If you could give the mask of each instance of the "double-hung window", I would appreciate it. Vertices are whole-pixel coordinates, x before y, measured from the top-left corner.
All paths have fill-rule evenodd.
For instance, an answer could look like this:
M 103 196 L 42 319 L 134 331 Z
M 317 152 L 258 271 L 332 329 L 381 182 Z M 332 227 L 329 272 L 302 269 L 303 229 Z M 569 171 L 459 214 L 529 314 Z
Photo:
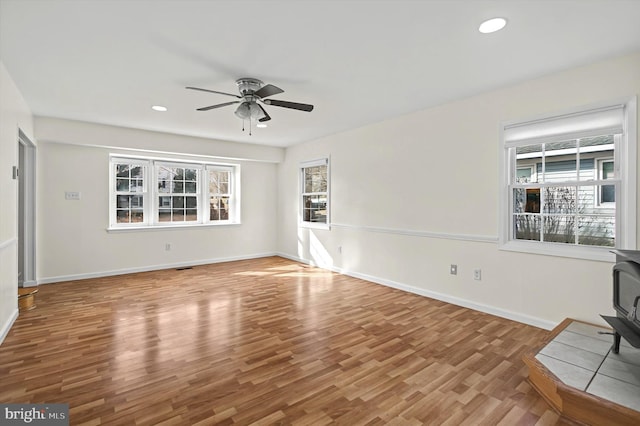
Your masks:
M 113 185 L 112 194 L 113 201 L 111 210 L 113 222 L 121 224 L 138 224 L 145 223 L 148 219 L 145 209 L 148 203 L 148 162 L 131 159 L 122 159 L 116 163 L 113 163 L 111 168 L 112 176 L 111 180 Z
M 239 178 L 240 172 L 238 165 L 168 161 L 157 159 L 114 156 L 110 160 L 110 229 L 227 224 L 235 224 L 240 222 Z
M 323 159 L 305 162 L 301 164 L 300 171 L 300 203 L 301 223 L 307 226 L 327 228 L 330 222 L 329 217 L 330 208 L 329 195 L 329 161 L 327 157 Z
M 229 167 L 215 166 L 211 166 L 207 168 L 209 182 L 208 180 L 209 221 L 224 221 L 229 219 L 231 210 L 234 210 L 233 201 L 233 178 L 232 180 L 233 169 Z
M 610 248 L 635 248 L 635 226 L 636 126 L 635 121 L 636 103 L 634 99 L 629 102 L 596 107 L 557 116 L 503 125 L 502 131 L 501 166 L 501 219 L 500 238 L 501 248 L 520 251 L 575 257 L 607 260 Z
M 202 170 L 200 166 L 177 164 L 158 163 L 155 167 L 157 174 L 158 223 L 185 223 L 189 222 L 198 223 L 198 197 L 199 176 Z

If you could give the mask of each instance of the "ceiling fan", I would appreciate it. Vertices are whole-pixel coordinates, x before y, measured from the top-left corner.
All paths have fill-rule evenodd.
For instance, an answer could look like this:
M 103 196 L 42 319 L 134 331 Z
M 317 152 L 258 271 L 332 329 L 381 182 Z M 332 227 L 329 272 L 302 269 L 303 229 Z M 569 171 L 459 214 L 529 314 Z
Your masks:
M 240 104 L 235 111 L 235 115 L 243 120 L 256 120 L 260 122 L 265 122 L 272 119 L 260 103 L 275 106 L 309 112 L 313 110 L 313 105 L 265 98 L 285 92 L 281 89 L 271 84 L 265 84 L 260 80 L 252 78 L 241 78 L 236 81 L 240 95 L 194 87 L 186 87 L 186 89 L 195 90 L 225 95 L 234 97 L 239 100 L 198 108 L 197 111 L 206 111 L 235 104 Z

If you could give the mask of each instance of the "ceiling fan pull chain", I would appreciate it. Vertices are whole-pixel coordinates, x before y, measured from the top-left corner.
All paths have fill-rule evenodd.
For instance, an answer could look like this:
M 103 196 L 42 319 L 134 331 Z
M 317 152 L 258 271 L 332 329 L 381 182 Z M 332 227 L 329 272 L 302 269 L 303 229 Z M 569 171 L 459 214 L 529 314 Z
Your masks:
M 245 120 L 242 120 L 242 130 L 244 133 L 245 129 Z

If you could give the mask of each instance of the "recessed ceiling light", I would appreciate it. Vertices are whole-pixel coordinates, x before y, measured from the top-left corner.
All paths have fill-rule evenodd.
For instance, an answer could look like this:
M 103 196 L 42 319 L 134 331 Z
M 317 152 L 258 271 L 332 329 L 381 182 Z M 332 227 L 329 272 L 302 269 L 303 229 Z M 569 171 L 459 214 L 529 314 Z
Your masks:
M 479 31 L 486 34 L 491 33 L 498 31 L 502 29 L 506 26 L 507 21 L 503 18 L 492 18 L 481 23 L 479 27 Z
M 153 110 L 163 112 L 167 111 L 167 107 L 162 106 L 158 105 L 155 105 L 151 107 Z
M 261 123 L 260 123 L 256 125 L 257 127 L 262 128 L 266 128 L 267 126 L 267 124 Z

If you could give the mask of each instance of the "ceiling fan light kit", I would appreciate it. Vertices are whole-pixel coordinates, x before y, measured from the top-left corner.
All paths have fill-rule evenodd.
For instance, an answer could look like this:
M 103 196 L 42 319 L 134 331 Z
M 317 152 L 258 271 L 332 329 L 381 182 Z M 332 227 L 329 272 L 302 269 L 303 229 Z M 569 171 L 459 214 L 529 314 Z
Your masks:
M 308 112 L 313 111 L 314 105 L 265 98 L 285 92 L 278 87 L 270 84 L 265 84 L 260 80 L 252 78 L 241 78 L 236 81 L 240 95 L 194 87 L 185 87 L 188 89 L 201 91 L 235 97 L 239 100 L 204 107 L 196 109 L 199 111 L 205 111 L 235 104 L 240 104 L 235 111 L 235 115 L 243 120 L 243 131 L 244 129 L 244 120 L 249 120 L 249 133 L 251 136 L 251 121 L 256 120 L 263 123 L 272 119 L 260 103 L 267 105 L 276 106 Z

